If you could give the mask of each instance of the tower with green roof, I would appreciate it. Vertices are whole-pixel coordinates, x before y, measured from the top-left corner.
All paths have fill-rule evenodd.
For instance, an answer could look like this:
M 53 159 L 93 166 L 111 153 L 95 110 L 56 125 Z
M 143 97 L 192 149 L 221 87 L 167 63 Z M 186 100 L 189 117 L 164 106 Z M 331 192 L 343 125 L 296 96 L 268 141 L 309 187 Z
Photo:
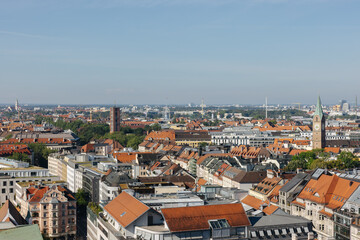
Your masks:
M 325 146 L 325 117 L 322 109 L 320 96 L 318 96 L 318 99 L 315 112 L 314 111 L 313 122 L 313 137 L 312 141 L 313 145 L 313 149 L 317 149 L 324 148 Z

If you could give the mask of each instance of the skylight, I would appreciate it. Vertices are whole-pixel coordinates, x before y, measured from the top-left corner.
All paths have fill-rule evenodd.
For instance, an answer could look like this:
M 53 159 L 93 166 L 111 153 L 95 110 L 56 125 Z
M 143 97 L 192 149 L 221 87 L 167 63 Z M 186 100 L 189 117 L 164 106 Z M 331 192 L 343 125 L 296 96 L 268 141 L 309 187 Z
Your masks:
M 126 213 L 127 212 L 123 212 L 120 216 L 121 217 L 123 217 Z

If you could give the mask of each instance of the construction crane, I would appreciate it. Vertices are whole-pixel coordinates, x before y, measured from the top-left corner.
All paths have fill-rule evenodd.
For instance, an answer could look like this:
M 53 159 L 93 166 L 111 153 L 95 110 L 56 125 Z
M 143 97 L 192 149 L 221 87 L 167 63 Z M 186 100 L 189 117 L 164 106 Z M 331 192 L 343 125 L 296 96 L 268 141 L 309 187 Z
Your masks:
M 301 110 L 301 103 L 291 103 L 294 104 L 298 105 L 298 110 Z

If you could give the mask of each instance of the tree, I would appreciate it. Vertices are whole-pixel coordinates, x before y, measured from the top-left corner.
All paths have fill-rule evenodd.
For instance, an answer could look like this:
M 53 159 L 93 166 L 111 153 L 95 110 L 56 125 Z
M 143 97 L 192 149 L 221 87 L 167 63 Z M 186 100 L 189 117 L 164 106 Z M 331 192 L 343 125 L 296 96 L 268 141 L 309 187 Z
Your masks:
M 350 152 L 342 151 L 337 158 L 338 162 L 339 160 L 344 169 L 348 168 L 352 168 L 357 166 L 358 164 L 358 159 Z
M 314 160 L 310 165 L 309 163 L 309 169 L 323 168 L 327 168 L 327 163 L 322 159 L 318 159 Z
M 76 192 L 75 196 L 78 206 L 82 207 L 83 208 L 87 206 L 89 202 L 89 193 L 84 190 L 82 188 L 80 189 Z
M 30 159 L 31 160 L 29 156 L 28 155 L 24 153 L 14 152 L 11 156 L 7 157 L 11 159 L 27 162 L 30 163 Z
M 55 150 L 52 150 L 46 147 L 47 146 L 41 143 L 31 143 L 27 146 L 33 151 L 34 157 L 34 161 L 35 165 L 46 168 L 48 167 L 48 158 L 49 154 L 56 152 Z

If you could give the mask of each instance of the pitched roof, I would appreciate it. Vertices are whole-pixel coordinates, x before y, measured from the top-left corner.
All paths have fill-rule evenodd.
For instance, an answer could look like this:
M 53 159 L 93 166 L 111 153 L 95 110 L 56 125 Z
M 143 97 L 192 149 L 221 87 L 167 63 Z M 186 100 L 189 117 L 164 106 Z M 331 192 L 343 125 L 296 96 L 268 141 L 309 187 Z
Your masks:
M 22 240 L 26 239 L 37 240 L 42 240 L 43 238 L 40 231 L 39 226 L 36 224 L 33 225 L 23 226 L 5 230 L 1 231 L 0 232 L 0 239 L 5 240 Z
M 263 209 L 263 211 L 266 215 L 270 215 L 274 213 L 278 208 L 279 210 L 279 207 L 274 205 L 271 205 Z
M 122 153 L 113 153 L 113 157 L 117 159 L 119 162 L 124 163 L 131 163 L 136 160 L 136 157 L 137 153 L 129 152 L 124 152 Z
M 323 111 L 322 109 L 320 96 L 318 96 L 318 98 L 315 113 L 314 111 L 314 116 L 316 116 L 316 115 L 320 117 L 321 120 L 323 116 Z
M 197 165 L 199 165 L 206 159 L 210 157 L 233 157 L 233 155 L 229 153 L 210 153 L 212 154 L 207 154 L 202 156 L 198 159 L 197 160 Z
M 226 219 L 231 227 L 246 226 L 251 225 L 247 216 L 241 203 L 237 203 L 235 204 L 208 205 L 202 206 L 185 207 L 175 208 L 167 208 L 161 210 L 165 220 L 168 227 L 171 232 L 192 231 L 198 230 L 209 229 L 210 228 L 208 220 Z
M 0 211 L 0 222 L 4 222 L 11 221 L 13 224 L 18 225 L 23 225 L 28 224 L 27 222 L 20 214 L 13 204 L 8 200 L 7 200 L 1 208 Z
M 235 176 L 233 180 L 240 183 L 257 183 L 261 182 L 265 177 L 266 179 L 266 172 L 264 171 L 252 171 L 250 172 L 242 171 L 237 175 Z
M 331 209 L 335 209 L 341 207 L 353 193 L 358 187 L 360 183 L 341 178 L 336 175 L 331 176 L 325 175 L 321 175 L 319 179 L 311 179 L 304 188 L 298 196 L 300 198 L 305 199 L 322 204 L 324 204 Z
M 255 209 L 259 210 L 263 204 L 267 204 L 269 202 L 267 201 L 265 202 L 259 199 L 254 197 L 255 196 L 247 195 L 246 197 L 241 200 L 241 202 Z
M 132 196 L 125 192 L 121 193 L 103 208 L 120 224 L 124 227 L 126 227 L 133 222 L 150 209 L 150 208 Z

